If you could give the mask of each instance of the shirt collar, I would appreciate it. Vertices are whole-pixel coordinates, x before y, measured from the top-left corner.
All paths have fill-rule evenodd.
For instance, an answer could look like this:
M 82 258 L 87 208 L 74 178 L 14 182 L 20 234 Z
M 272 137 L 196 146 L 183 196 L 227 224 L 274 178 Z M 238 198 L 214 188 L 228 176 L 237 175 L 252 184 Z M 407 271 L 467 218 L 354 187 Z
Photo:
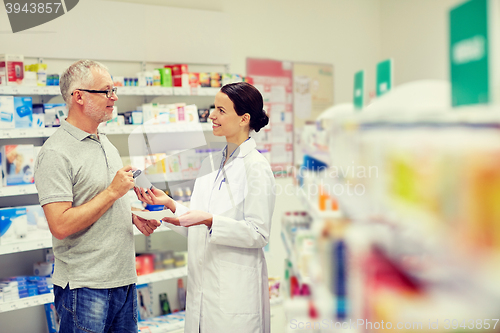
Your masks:
M 78 140 L 82 142 L 85 138 L 89 137 L 97 139 L 93 134 L 86 132 L 62 119 L 61 123 L 61 127 Z M 103 134 L 97 129 L 97 133 L 99 136 Z
M 240 158 L 244 157 L 253 150 L 256 146 L 255 140 L 250 137 L 239 146 L 236 149 L 233 153 L 231 157 L 235 157 L 233 158 L 240 157 Z M 222 151 L 223 157 L 225 160 L 227 148 L 227 144 L 223 150 Z

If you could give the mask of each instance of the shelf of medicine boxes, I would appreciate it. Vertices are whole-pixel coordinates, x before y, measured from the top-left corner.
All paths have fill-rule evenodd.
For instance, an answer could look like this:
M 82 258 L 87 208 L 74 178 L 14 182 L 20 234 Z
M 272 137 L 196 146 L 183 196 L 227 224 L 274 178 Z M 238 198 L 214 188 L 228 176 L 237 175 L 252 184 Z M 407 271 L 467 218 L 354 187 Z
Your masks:
M 43 237 L 35 239 L 26 239 L 15 243 L 3 244 L 2 245 L 0 241 L 0 255 L 22 252 L 40 249 L 48 248 L 52 247 L 52 237 L 48 231 L 46 237 Z M 163 224 L 155 230 L 155 233 L 162 232 L 167 232 L 172 230 Z M 142 235 L 142 233 L 135 227 L 133 227 L 134 235 Z
M 144 131 L 151 133 L 180 132 L 193 132 L 201 130 L 204 131 L 212 131 L 211 123 L 199 123 L 177 122 L 179 123 L 174 123 L 159 125 L 144 125 L 104 126 L 98 129 L 107 135 L 120 134 L 130 134 L 139 127 L 144 126 Z M 2 129 L 0 133 L 0 139 L 34 138 L 43 137 L 48 137 L 54 133 L 57 129 L 57 127 L 48 127 L 46 128 L 24 128 Z
M 18 300 L 5 302 L 0 302 L 0 313 L 46 304 L 54 301 L 54 297 L 53 293 L 46 294 L 23 298 Z M 181 278 L 187 276 L 187 266 L 183 266 L 185 267 L 176 268 L 157 272 L 145 275 L 138 276 L 137 285 L 152 283 L 167 280 Z
M 220 89 L 220 88 L 205 87 L 207 88 L 189 87 L 132 87 L 126 86 L 128 87 L 118 87 L 118 96 L 127 95 L 133 95 L 142 96 L 146 95 L 155 96 L 215 96 Z M 60 86 L 47 86 L 43 87 L 33 86 L 0 86 L 0 95 L 60 95 Z

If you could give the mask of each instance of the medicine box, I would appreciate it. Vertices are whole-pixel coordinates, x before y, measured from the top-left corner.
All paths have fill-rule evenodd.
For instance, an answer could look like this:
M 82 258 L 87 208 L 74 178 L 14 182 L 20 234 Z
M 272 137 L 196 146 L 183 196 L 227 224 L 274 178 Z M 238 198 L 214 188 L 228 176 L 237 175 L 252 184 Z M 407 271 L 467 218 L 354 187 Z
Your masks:
M 199 75 L 199 82 L 201 87 L 211 87 L 211 80 L 210 73 L 204 72 L 200 72 Z
M 45 126 L 45 122 L 44 105 L 42 104 L 33 104 L 33 114 L 32 119 L 33 117 L 32 126 L 34 128 L 44 128 Z
M 33 173 L 34 165 L 34 145 L 5 145 L 2 149 L 2 163 L 6 186 L 30 184 L 34 183 Z
M 213 87 L 221 87 L 222 85 L 221 74 L 216 72 L 212 72 L 210 75 L 210 86 Z
M 0 86 L 5 85 L 21 85 L 23 81 L 24 75 L 24 55 L 0 54 Z
M 57 103 L 53 104 L 51 103 L 47 103 L 45 104 L 44 105 L 44 109 L 45 115 L 44 117 L 45 127 L 56 127 L 60 126 L 60 119 L 59 115 L 61 114 L 63 115 L 67 115 L 67 111 L 66 104 L 62 103 Z
M 16 243 L 21 239 L 26 238 L 28 232 L 27 211 L 25 207 L 11 207 L 0 209 L 0 244 L 4 245 L 5 244 Z
M 161 80 L 161 86 L 166 87 L 172 87 L 172 69 L 169 67 L 165 68 L 160 68 L 156 69 L 160 72 Z
M 0 129 L 6 129 L 15 128 L 14 111 L 14 97 L 12 96 L 0 96 Z
M 19 97 L 15 96 L 14 99 L 14 107 L 15 113 L 14 111 L 15 127 L 18 128 L 31 128 L 33 119 L 33 110 L 32 97 Z
M 188 74 L 189 82 L 189 86 L 192 87 L 196 88 L 200 87 L 200 73 L 190 73 Z

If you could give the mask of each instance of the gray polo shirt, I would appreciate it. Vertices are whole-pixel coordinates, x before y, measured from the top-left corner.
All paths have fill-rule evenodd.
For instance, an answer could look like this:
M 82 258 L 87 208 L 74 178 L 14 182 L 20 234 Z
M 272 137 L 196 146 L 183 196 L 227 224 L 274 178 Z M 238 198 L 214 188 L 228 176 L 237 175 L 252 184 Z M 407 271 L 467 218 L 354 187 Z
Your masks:
M 91 226 L 61 240 L 53 237 L 53 248 L 55 256 L 54 284 L 64 288 L 69 283 L 71 289 L 85 287 L 99 289 L 120 287 L 136 282 L 135 259 L 135 249 L 130 202 L 127 195 L 119 199 Z M 73 207 L 85 204 L 109 186 L 118 170 L 123 166 L 118 151 L 103 133 L 99 133 L 99 138 L 63 121 L 60 128 L 45 142 L 38 156 L 35 167 L 35 182 L 41 206 L 55 202 L 72 202 Z

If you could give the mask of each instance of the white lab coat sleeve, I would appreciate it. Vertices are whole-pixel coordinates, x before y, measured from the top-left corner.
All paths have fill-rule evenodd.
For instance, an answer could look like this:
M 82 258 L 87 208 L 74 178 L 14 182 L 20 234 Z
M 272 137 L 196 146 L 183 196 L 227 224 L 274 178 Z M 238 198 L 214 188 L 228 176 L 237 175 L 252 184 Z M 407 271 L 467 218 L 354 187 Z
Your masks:
M 245 248 L 261 248 L 267 245 L 269 240 L 272 216 L 274 210 L 275 200 L 275 182 L 274 177 L 269 165 L 263 162 L 258 162 L 247 166 L 247 190 L 243 205 L 244 220 L 237 220 L 220 215 L 213 215 L 212 225 L 209 239 L 210 243 Z
M 182 226 L 178 226 L 165 222 L 161 222 L 164 223 L 169 228 L 173 231 L 177 233 L 186 237 L 188 236 L 188 228 Z M 189 208 L 175 201 L 174 201 L 176 209 L 174 214 L 178 217 L 184 214 L 189 211 Z

